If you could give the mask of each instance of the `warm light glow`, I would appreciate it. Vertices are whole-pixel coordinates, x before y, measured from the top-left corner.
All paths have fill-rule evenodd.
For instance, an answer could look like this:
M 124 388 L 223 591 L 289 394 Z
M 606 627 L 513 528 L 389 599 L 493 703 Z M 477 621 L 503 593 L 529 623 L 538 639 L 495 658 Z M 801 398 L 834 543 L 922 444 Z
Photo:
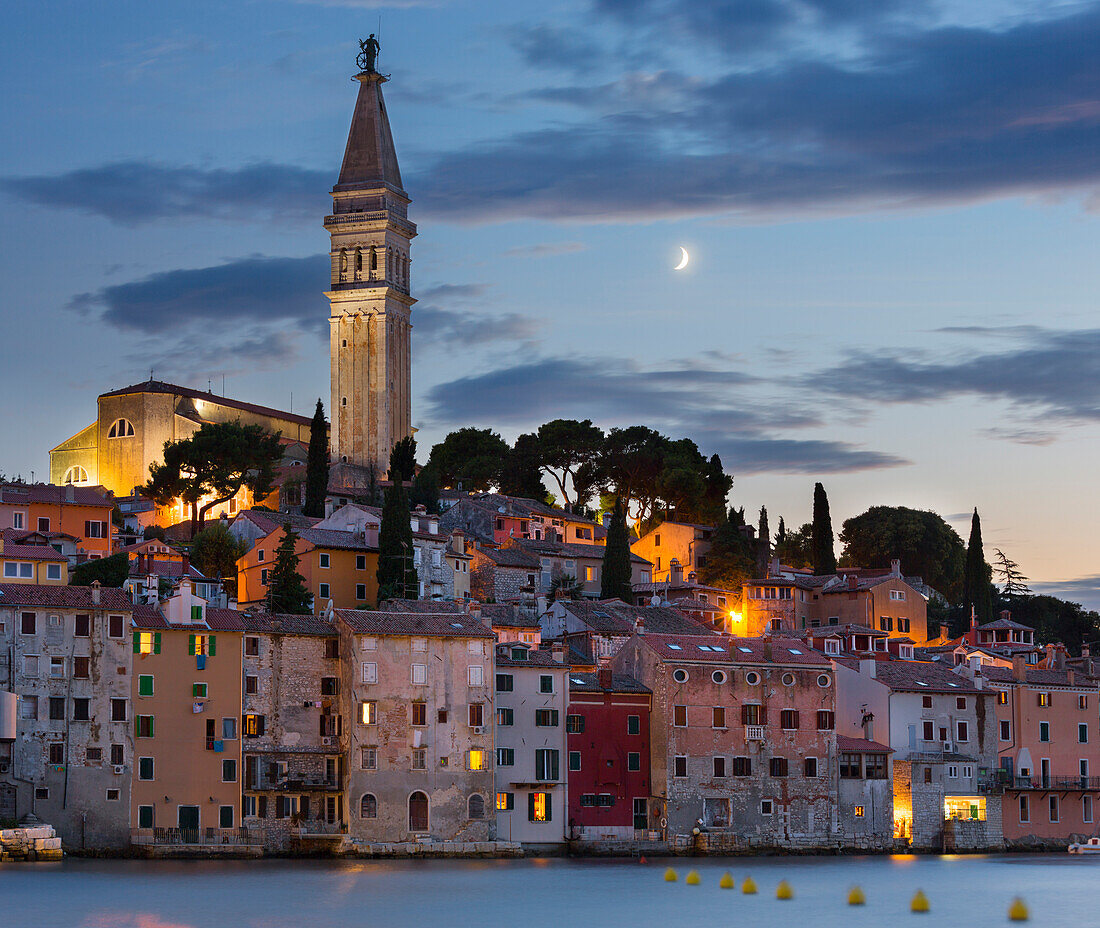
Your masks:
M 533 799 L 533 811 L 532 820 L 536 822 L 547 822 L 547 794 L 542 792 L 532 793 Z
M 141 632 L 139 636 L 139 653 L 145 655 L 153 653 L 154 645 L 154 633 L 150 632 Z
M 854 815 L 857 817 L 864 817 L 865 813 L 865 807 L 861 805 L 854 806 Z
M 469 752 L 469 770 L 482 770 L 486 768 L 485 751 L 478 749 L 471 749 Z
M 944 799 L 944 820 L 957 819 L 979 821 L 986 821 L 986 798 L 977 796 L 949 796 Z
M 376 701 L 365 701 L 361 703 L 361 723 L 365 725 L 372 725 L 376 724 Z

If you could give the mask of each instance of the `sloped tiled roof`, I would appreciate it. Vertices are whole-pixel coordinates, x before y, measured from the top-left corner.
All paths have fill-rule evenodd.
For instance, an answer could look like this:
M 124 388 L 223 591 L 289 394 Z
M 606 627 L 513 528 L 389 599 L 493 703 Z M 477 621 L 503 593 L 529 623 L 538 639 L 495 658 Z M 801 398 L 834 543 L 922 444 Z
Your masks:
M 602 559 L 606 550 L 604 545 L 564 542 L 541 539 L 516 539 L 517 544 L 534 554 L 549 557 L 561 557 L 573 559 Z M 650 564 L 648 560 L 631 552 L 630 559 L 633 563 Z
M 33 560 L 57 562 L 69 560 L 49 545 L 24 545 L 5 541 L 2 552 L 0 552 L 0 558 L 9 559 Z
M 941 662 L 930 662 L 891 660 L 875 662 L 875 678 L 895 691 L 953 693 L 977 693 L 978 691 L 968 679 L 955 673 Z
M 1032 686 L 1055 686 L 1081 688 L 1093 690 L 1097 689 L 1098 680 L 1076 671 L 1073 685 L 1069 682 L 1067 670 L 1053 670 L 1025 665 L 1026 684 Z M 981 669 L 982 675 L 991 682 L 1004 683 L 1015 683 L 1014 668 L 983 665 Z
M 486 558 L 498 566 L 526 569 L 540 569 L 541 563 L 538 556 L 515 544 L 507 544 L 500 548 L 485 547 L 477 550 L 477 554 Z
M 100 394 L 100 398 L 123 395 L 147 393 L 169 394 L 187 398 L 202 400 L 215 405 L 219 405 L 304 425 L 311 425 L 311 418 L 233 399 L 218 395 L 164 382 L 152 380 Z
M 143 604 L 135 604 L 133 608 L 133 624 L 135 628 L 144 629 L 167 629 L 171 627 L 167 621 L 157 608 L 151 605 Z
M 18 605 L 66 608 L 97 608 L 121 612 L 129 612 L 134 608 L 132 602 L 125 592 L 120 589 L 104 587 L 100 589 L 100 601 L 97 606 L 92 600 L 93 589 L 89 586 L 50 585 L 0 583 L 0 605 Z
M 628 636 L 634 634 L 637 620 L 641 619 L 647 633 L 684 634 L 708 635 L 709 629 L 672 607 L 644 607 L 628 605 L 618 600 L 599 601 L 583 600 L 562 602 L 562 606 L 567 612 L 596 632 Z
M 303 636 L 335 636 L 337 632 L 335 626 L 322 616 L 289 614 L 251 613 L 245 612 L 242 616 L 245 631 L 261 634 Z
M 482 604 L 481 609 L 482 620 L 489 623 L 493 627 L 531 629 L 536 629 L 541 626 L 538 617 L 529 612 L 524 612 L 509 604 Z
M 244 519 L 253 523 L 262 531 L 269 534 L 277 528 L 288 523 L 294 531 L 311 527 L 321 520 L 317 518 L 304 516 L 296 514 L 267 512 L 254 510 L 242 510 L 235 519 Z
M 637 639 L 663 660 L 669 662 L 802 664 L 828 668 L 830 664 L 828 657 L 797 640 L 781 638 L 745 638 L 723 635 L 715 636 L 689 635 L 647 635 Z
M 526 659 L 516 660 L 511 657 L 511 649 L 518 646 L 513 641 L 496 647 L 495 660 L 497 667 L 533 667 L 562 670 L 566 669 L 567 665 L 554 659 L 552 653 L 548 650 L 531 648 L 526 650 L 528 655 Z
M 38 484 L 0 484 L 0 502 L 17 505 L 29 503 L 62 504 L 113 508 L 114 500 L 109 491 L 97 486 L 73 486 L 36 483 Z M 70 491 L 73 499 L 66 498 Z
M 377 545 L 368 545 L 362 533 L 327 529 L 305 528 L 298 532 L 299 536 L 305 541 L 317 548 L 326 548 L 344 550 L 371 551 L 378 551 Z
M 491 639 L 495 636 L 490 629 L 479 621 L 468 615 L 413 613 L 337 609 L 334 614 L 356 634 L 435 637 L 486 638 Z
M 978 631 L 989 630 L 1019 630 L 1034 631 L 1033 627 L 1024 625 L 1013 620 L 1004 618 L 1000 618 L 978 626 Z
M 207 607 L 205 611 L 206 624 L 213 631 L 226 631 L 230 632 L 243 631 L 245 627 L 243 619 L 243 613 L 237 610 Z
M 598 673 L 591 673 L 571 671 L 569 675 L 569 687 L 571 692 L 597 692 L 651 694 L 650 690 L 630 675 L 616 673 L 612 674 L 610 686 L 601 685 Z
M 861 738 L 853 738 L 837 734 L 837 752 L 852 753 L 876 753 L 889 754 L 895 752 L 889 746 L 873 741 Z

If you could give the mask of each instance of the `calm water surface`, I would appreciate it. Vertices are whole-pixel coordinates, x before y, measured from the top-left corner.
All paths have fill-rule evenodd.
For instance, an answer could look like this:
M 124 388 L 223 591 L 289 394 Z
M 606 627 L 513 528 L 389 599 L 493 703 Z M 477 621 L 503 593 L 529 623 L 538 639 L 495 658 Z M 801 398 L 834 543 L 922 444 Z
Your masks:
M 666 862 L 536 860 L 448 862 L 362 862 L 308 861 L 208 862 L 68 861 L 57 864 L 11 864 L 0 866 L 0 928 L 330 928 L 447 926 L 451 928 L 599 928 L 622 925 L 637 928 L 756 926 L 805 926 L 811 928 L 892 928 L 896 925 L 977 928 L 1008 925 L 1006 910 L 1013 895 L 1025 896 L 1036 928 L 1100 927 L 1100 859 L 1052 855 L 1039 856 L 973 857 L 751 858 L 672 861 L 682 878 L 674 885 L 662 880 Z M 719 876 L 728 868 L 739 881 L 750 874 L 761 888 L 757 897 L 718 889 Z M 910 915 L 907 904 L 916 888 L 923 888 L 932 902 L 931 916 Z M 855 883 L 863 887 L 869 900 L 863 909 L 845 906 L 846 890 Z M 784 877 L 795 887 L 796 899 L 781 903 L 774 898 L 775 884 Z M 682 880 L 689 865 L 701 872 L 702 885 L 689 887 Z

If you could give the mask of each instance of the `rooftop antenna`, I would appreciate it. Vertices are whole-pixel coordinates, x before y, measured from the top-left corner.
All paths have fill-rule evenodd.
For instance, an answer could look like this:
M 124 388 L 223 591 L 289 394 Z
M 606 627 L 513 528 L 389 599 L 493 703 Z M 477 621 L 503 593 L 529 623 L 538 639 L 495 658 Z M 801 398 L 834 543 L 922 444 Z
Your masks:
M 225 397 L 225 375 L 223 372 L 222 378 L 222 382 L 223 398 Z

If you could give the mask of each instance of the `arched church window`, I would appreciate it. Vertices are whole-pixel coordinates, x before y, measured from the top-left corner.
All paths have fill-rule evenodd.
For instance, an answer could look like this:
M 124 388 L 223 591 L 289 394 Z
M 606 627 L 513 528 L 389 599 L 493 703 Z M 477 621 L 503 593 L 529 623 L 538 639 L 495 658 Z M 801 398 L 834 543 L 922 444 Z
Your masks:
M 370 271 L 376 271 L 378 267 L 377 250 L 375 246 L 371 246 L 370 253 Z
M 111 426 L 108 432 L 108 438 L 115 438 L 130 437 L 134 435 L 135 431 L 131 422 L 123 417 L 115 421 Z
M 341 249 L 339 256 L 339 267 L 340 279 L 344 281 L 348 268 L 348 262 L 346 249 Z
M 363 265 L 362 256 L 362 252 L 360 248 L 356 248 L 355 257 L 355 269 L 357 274 L 362 271 Z
M 84 484 L 89 482 L 89 478 L 87 472 L 82 466 L 74 465 L 66 471 L 62 481 L 63 484 Z

